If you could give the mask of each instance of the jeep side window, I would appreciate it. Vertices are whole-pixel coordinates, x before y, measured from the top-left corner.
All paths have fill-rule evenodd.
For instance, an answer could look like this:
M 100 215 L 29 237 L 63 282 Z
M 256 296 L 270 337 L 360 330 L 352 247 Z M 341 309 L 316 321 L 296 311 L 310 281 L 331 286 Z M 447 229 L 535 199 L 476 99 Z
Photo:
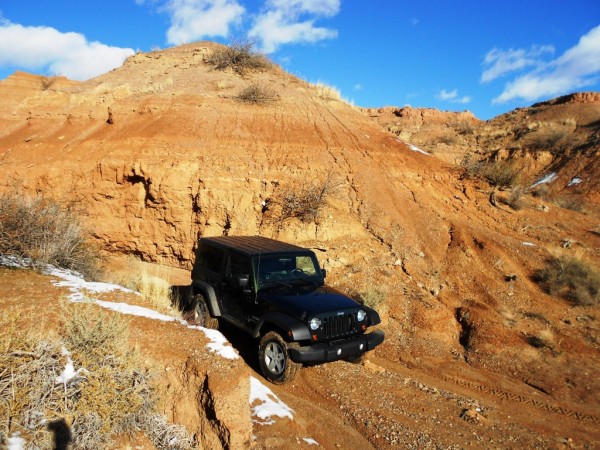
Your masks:
M 198 263 L 200 267 L 208 269 L 210 271 L 218 273 L 221 271 L 222 263 L 223 263 L 224 251 L 219 248 L 204 244 L 199 254 L 199 259 Z
M 240 277 L 244 277 L 249 278 L 250 274 L 250 262 L 249 258 L 241 254 L 235 252 L 231 252 L 228 267 L 226 273 L 226 278 L 234 281 L 239 279 Z

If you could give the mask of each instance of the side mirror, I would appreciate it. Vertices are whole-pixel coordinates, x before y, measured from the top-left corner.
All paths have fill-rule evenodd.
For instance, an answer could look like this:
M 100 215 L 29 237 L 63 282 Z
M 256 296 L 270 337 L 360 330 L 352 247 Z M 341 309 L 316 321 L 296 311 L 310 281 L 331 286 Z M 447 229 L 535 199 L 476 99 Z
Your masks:
M 241 288 L 245 288 L 248 286 L 249 280 L 249 276 L 247 275 L 242 275 L 237 278 L 238 286 Z
M 324 269 L 321 269 L 321 273 L 324 279 L 325 278 L 326 278 L 327 273 L 326 269 L 322 268 Z

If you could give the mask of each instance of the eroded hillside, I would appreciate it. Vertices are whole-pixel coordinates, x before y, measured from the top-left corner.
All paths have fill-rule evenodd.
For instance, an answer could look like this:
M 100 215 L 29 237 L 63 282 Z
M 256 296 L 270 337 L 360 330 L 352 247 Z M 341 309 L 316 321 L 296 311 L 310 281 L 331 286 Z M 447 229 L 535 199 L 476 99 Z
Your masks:
M 95 239 L 109 253 L 136 255 L 146 260 L 188 268 L 198 236 L 258 234 L 295 242 L 317 249 L 319 258 L 331 274 L 330 281 L 346 291 L 377 299 L 388 337 L 376 356 L 393 362 L 389 373 L 398 373 L 394 365 L 419 368 L 437 376 L 443 364 L 455 364 L 535 390 L 547 399 L 596 419 L 592 412 L 599 403 L 600 316 L 597 305 L 575 307 L 557 296 L 549 296 L 531 279 L 552 255 L 576 256 L 596 268 L 600 265 L 598 217 L 562 208 L 539 197 L 524 196 L 524 207 L 516 210 L 500 202 L 510 192 L 496 192 L 481 180 L 463 180 L 457 166 L 418 151 L 356 109 L 275 67 L 241 76 L 231 71 L 219 71 L 205 61 L 217 45 L 201 43 L 129 57 L 123 67 L 84 83 L 17 74 L 0 83 L 0 93 L 6 100 L 0 110 L 0 189 L 23 191 L 31 195 L 43 194 L 77 206 L 84 212 Z M 291 194 L 305 191 L 308 186 L 330 186 L 319 213 L 308 218 L 281 215 Z M 469 150 L 472 143 L 504 141 L 493 133 L 476 139 L 473 130 L 490 126 L 465 113 L 453 119 L 462 132 L 459 142 L 444 141 L 454 156 Z M 578 169 L 590 198 L 597 194 L 597 145 L 581 152 Z M 274 99 L 266 105 L 245 104 L 236 98 L 244 88 L 255 83 L 271 90 Z M 509 114 L 516 130 L 528 126 L 520 110 Z M 592 112 L 585 112 L 585 128 L 597 132 Z M 428 151 L 412 132 L 399 135 Z M 494 152 L 519 152 L 499 144 Z M 597 433 L 580 432 L 586 443 Z M 536 174 L 551 167 L 550 163 L 531 171 Z M 545 122 L 542 106 L 535 122 Z M 539 432 L 552 435 L 551 427 Z

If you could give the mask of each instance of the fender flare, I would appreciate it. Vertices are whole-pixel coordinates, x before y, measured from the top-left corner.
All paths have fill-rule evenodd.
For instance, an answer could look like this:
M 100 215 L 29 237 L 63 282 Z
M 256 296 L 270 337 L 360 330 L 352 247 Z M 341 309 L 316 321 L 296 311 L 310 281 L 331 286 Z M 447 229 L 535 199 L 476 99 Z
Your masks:
M 221 313 L 218 301 L 213 287 L 209 284 L 203 281 L 193 281 L 192 285 L 191 300 L 193 300 L 194 296 L 199 293 L 203 295 L 207 301 L 207 305 L 210 310 L 211 315 L 214 317 L 220 317 Z
M 380 324 L 381 322 L 380 316 L 377 311 L 371 308 L 364 305 L 362 305 L 362 307 L 367 313 L 369 320 L 369 325 L 372 326 Z
M 270 324 L 284 332 L 283 339 L 290 339 L 293 341 L 311 340 L 310 332 L 307 325 L 303 322 L 290 316 L 280 312 L 275 311 L 266 313 L 257 325 L 255 329 L 254 336 L 255 338 L 259 337 L 264 326 Z

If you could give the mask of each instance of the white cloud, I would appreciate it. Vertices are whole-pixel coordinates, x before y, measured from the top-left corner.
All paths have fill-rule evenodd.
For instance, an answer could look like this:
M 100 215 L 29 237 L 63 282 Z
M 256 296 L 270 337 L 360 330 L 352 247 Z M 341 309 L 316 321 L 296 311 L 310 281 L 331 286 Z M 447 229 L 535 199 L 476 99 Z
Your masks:
M 529 101 L 537 100 L 542 97 L 562 95 L 571 91 L 595 84 L 600 80 L 600 26 L 597 26 L 581 37 L 577 45 L 567 50 L 564 54 L 552 61 L 539 67 L 531 72 L 521 76 L 506 85 L 504 90 L 492 103 L 502 103 L 519 98 Z
M 292 43 L 314 43 L 326 39 L 331 39 L 337 37 L 337 30 L 314 26 L 317 19 L 335 16 L 340 11 L 340 0 L 267 0 L 264 10 L 256 18 L 253 26 L 248 35 L 260 41 L 262 49 L 267 53 L 271 53 L 277 50 L 279 46 Z
M 4 21 L 0 25 L 0 66 L 15 66 L 34 71 L 46 71 L 52 75 L 63 75 L 75 80 L 84 80 L 97 76 L 122 65 L 124 60 L 135 53 L 133 49 L 127 48 L 112 47 L 98 42 L 88 42 L 84 35 L 72 32 L 63 33 L 51 27 L 37 26 L 25 26 Z
M 169 0 L 164 7 L 171 17 L 171 25 L 167 32 L 167 43 L 178 45 L 195 41 L 208 37 L 229 37 L 230 27 L 240 24 L 245 10 L 236 0 Z
M 353 88 L 354 90 L 359 91 L 363 89 L 363 88 L 362 84 L 358 83 L 353 86 Z
M 482 82 L 489 82 L 505 75 L 511 72 L 517 71 L 529 66 L 539 66 L 544 63 L 539 58 L 546 53 L 554 53 L 554 48 L 548 45 L 542 46 L 533 45 L 530 49 L 515 49 L 503 50 L 495 48 L 488 52 L 484 60 L 483 66 L 487 66 L 481 77 Z
M 448 102 L 454 103 L 465 104 L 470 102 L 472 98 L 469 96 L 465 96 L 459 97 L 458 90 L 456 89 L 449 91 L 442 89 L 436 96 L 437 99 Z

